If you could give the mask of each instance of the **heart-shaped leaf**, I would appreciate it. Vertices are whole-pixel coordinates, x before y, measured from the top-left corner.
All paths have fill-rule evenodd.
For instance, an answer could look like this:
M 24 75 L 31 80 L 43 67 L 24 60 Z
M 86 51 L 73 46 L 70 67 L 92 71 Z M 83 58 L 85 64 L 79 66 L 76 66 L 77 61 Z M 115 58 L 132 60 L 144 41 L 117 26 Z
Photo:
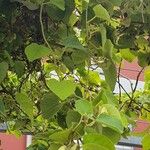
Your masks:
M 51 49 L 48 48 L 42 45 L 39 45 L 35 43 L 31 43 L 30 45 L 26 47 L 25 52 L 26 55 L 29 61 L 33 61 L 40 58 L 47 56 L 52 52 Z
M 91 103 L 87 100 L 82 99 L 77 101 L 76 102 L 75 106 L 77 111 L 82 115 L 84 115 L 91 116 L 93 113 L 93 108 Z
M 58 81 L 54 79 L 52 79 L 48 81 L 47 80 L 47 84 L 50 90 L 58 96 L 61 100 L 65 100 L 65 99 L 73 94 L 76 88 L 75 84 L 71 81 L 69 80 Z
M 110 150 L 115 150 L 114 144 L 113 144 L 109 138 L 103 135 L 95 133 L 91 133 L 86 135 L 83 137 L 83 139 L 84 145 L 89 144 L 97 144 L 95 145 L 103 147 L 103 149 Z M 85 148 L 87 150 L 91 150 L 86 148 Z

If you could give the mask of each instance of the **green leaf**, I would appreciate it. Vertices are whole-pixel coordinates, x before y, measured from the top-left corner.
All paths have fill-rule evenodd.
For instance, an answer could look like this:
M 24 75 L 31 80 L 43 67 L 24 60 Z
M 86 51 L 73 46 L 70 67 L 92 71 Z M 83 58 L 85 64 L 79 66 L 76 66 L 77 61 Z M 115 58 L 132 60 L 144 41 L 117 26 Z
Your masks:
M 105 79 L 107 83 L 110 87 L 111 90 L 113 91 L 115 87 L 117 79 L 117 72 L 115 64 L 112 62 L 111 63 L 108 67 L 109 68 L 103 68 Z
M 65 47 L 69 48 L 73 48 L 81 50 L 85 50 L 84 51 L 86 50 L 80 42 L 76 36 L 69 36 L 63 40 L 63 45 L 64 43 Z
M 117 106 L 118 105 L 118 101 L 116 97 L 114 96 L 113 92 L 107 89 L 103 89 L 103 92 L 102 99 L 104 103 L 105 104 L 109 104 Z
M 60 9 L 64 11 L 65 9 L 65 1 L 63 0 L 53 0 L 51 1 L 50 2 L 50 3 L 56 6 Z
M 107 39 L 106 34 L 106 28 L 102 25 L 100 25 L 99 29 L 101 34 L 102 44 L 102 46 L 104 46 L 106 42 Z
M 16 95 L 16 99 L 17 103 L 21 106 L 20 107 L 23 111 L 25 113 L 31 118 L 29 119 L 33 119 L 33 102 L 29 99 L 27 94 L 23 93 L 17 93 Z
M 40 7 L 36 4 L 29 1 L 19 0 L 11 0 L 13 1 L 11 2 L 16 1 L 23 4 L 25 6 L 30 10 L 35 10 L 39 8 Z
M 2 98 L 0 98 L 0 112 L 2 115 L 6 115 L 6 112 L 4 103 Z
M 97 4 L 99 5 L 96 5 L 93 9 L 95 13 L 95 16 L 104 20 L 109 21 L 110 21 L 110 17 L 108 12 L 101 4 Z
M 109 104 L 105 104 L 101 106 L 102 108 L 102 110 L 101 111 L 106 113 L 109 114 L 109 115 L 119 119 L 120 120 L 121 120 L 121 116 L 118 109 L 113 105 Z
M 126 60 L 130 62 L 131 62 L 137 57 L 128 49 L 121 49 L 120 52 L 122 57 Z
M 150 150 L 150 134 L 146 134 L 142 140 L 142 142 L 143 150 Z
M 83 141 L 85 145 L 88 144 L 95 144 L 100 146 L 107 150 L 115 150 L 114 144 L 112 143 L 110 139 L 103 135 L 95 133 L 91 133 L 91 134 L 84 135 L 83 140 Z M 96 150 L 98 149 L 93 149 Z
M 0 83 L 3 81 L 6 76 L 8 69 L 8 64 L 5 62 L 1 62 L 0 65 Z
M 80 64 L 85 62 L 85 61 L 88 57 L 88 56 L 87 52 L 78 50 L 77 50 L 73 52 L 71 56 L 73 61 L 75 65 L 82 65 Z
M 72 123 L 78 123 L 80 120 L 81 116 L 77 111 L 71 110 L 67 112 L 66 122 L 68 127 L 70 127 L 74 124 Z
M 40 105 L 41 107 L 42 114 L 45 119 L 50 119 L 60 110 L 62 105 L 59 103 L 59 99 L 60 100 L 55 94 L 51 93 L 44 95 L 43 100 L 42 100 Z
M 95 71 L 89 71 L 91 70 L 87 71 L 86 70 L 82 72 L 84 73 L 83 76 L 83 80 L 87 83 L 91 84 L 92 85 L 100 85 L 101 81 L 99 73 Z
M 144 71 L 144 80 L 145 82 L 149 82 L 150 80 L 150 68 L 148 66 Z
M 89 0 L 84 0 L 85 2 L 89 3 Z
M 55 142 L 59 142 L 57 143 L 63 144 L 69 140 L 69 136 L 71 132 L 71 129 L 69 129 L 65 130 L 56 132 L 49 136 L 49 139 L 54 141 Z
M 82 115 L 84 115 L 91 116 L 93 113 L 93 109 L 92 105 L 88 100 L 82 99 L 81 100 L 77 100 L 75 104 L 76 110 L 77 111 Z
M 104 43 L 103 51 L 103 55 L 107 58 L 112 58 L 113 45 L 111 41 L 112 40 L 107 39 L 105 45 Z
M 120 6 L 123 0 L 108 0 L 115 6 Z
M 84 144 L 83 146 L 83 150 L 108 150 L 108 149 L 97 144 L 94 144 L 90 143 L 88 144 Z
M 138 54 L 138 62 L 139 66 L 144 67 L 148 66 L 149 65 L 150 53 L 146 53 L 142 51 L 139 51 Z
M 107 127 L 103 127 L 102 132 L 102 134 L 106 136 L 115 144 L 117 144 L 119 141 L 121 137 L 121 134 L 112 129 Z
M 69 24 L 72 28 L 78 20 L 79 20 L 77 16 L 75 15 L 77 14 L 72 13 L 69 19 Z
M 18 77 L 20 77 L 24 75 L 25 70 L 25 66 L 23 62 L 21 61 L 15 61 L 14 66 L 15 71 Z
M 57 150 L 66 150 L 67 146 L 66 145 L 64 145 L 62 146 Z
M 101 123 L 105 125 L 110 128 L 111 128 L 120 133 L 124 132 L 123 131 L 123 126 L 121 121 L 115 117 L 105 114 L 102 114 L 98 116 L 96 120 Z
M 47 81 L 47 84 L 50 90 L 57 95 L 60 99 L 64 101 L 65 99 L 73 94 L 76 88 L 76 86 L 72 81 L 68 80 L 58 81 L 54 79 L 50 79 L 52 80 Z
M 31 43 L 30 45 L 25 48 L 25 53 L 29 61 L 33 61 L 40 58 L 47 56 L 50 54 L 51 54 L 52 50 L 42 45 L 39 45 L 35 43 Z
M 51 143 L 50 146 L 51 147 L 47 150 L 58 150 L 61 146 L 61 144 L 55 143 Z

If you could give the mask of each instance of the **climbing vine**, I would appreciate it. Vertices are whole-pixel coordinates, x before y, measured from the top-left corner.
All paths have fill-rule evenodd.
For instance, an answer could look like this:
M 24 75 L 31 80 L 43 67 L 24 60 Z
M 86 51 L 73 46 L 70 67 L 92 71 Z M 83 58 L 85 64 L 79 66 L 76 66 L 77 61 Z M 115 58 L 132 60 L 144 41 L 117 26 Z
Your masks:
M 129 125 L 135 126 L 135 122 L 139 119 L 150 120 L 150 68 L 149 70 L 150 58 L 150 0 L 51 0 L 0 0 L 0 122 L 6 124 L 7 128 L 6 132 L 19 136 L 23 134 L 33 134 L 33 144 L 27 149 L 32 150 L 38 149 L 43 150 L 78 150 L 82 148 L 85 150 L 114 150 L 116 145 L 121 138 L 133 134 L 130 130 Z M 125 61 L 131 62 L 137 60 L 142 69 L 138 74 L 135 86 L 131 85 L 132 92 L 127 92 L 120 81 L 122 62 Z M 138 135 L 143 137 L 142 143 L 145 150 L 150 149 L 149 136 L 150 138 L 150 131 L 148 127 L 144 132 Z M 140 75 L 144 72 L 145 86 L 143 91 L 137 91 L 137 87 Z M 113 93 L 116 83 L 119 85 L 119 93 Z

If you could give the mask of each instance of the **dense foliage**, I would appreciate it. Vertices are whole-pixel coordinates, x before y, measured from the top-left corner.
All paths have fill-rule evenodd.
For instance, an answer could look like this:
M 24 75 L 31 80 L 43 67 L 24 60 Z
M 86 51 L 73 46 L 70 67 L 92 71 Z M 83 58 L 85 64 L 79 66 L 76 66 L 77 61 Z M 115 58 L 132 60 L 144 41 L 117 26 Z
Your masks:
M 135 121 L 140 118 L 150 121 L 150 69 L 147 67 L 150 63 L 150 0 L 0 0 L 0 119 L 1 123 L 5 122 L 7 126 L 7 132 L 18 135 L 29 133 L 34 137 L 32 146 L 28 149 L 37 150 L 78 150 L 81 146 L 85 150 L 115 150 L 114 144 L 117 144 L 121 137 L 125 137 L 131 134 L 128 124 L 135 125 Z M 131 62 L 136 58 L 142 69 L 137 76 L 136 86 L 132 88 L 132 93 L 126 92 L 119 80 L 120 69 L 122 61 L 126 60 Z M 139 136 L 143 136 L 143 146 L 145 150 L 150 149 L 150 133 L 149 128 Z M 140 74 L 145 68 L 145 89 L 141 92 L 136 90 Z M 124 90 L 124 93 L 114 94 L 113 91 L 117 81 L 120 89 Z M 102 77 L 105 76 L 105 81 Z

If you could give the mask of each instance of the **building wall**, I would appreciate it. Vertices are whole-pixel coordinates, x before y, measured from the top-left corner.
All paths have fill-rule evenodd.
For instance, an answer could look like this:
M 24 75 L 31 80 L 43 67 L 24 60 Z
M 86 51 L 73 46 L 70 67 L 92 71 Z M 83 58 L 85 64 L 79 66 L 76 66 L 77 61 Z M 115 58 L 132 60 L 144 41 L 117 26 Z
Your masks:
M 0 133 L 0 150 L 25 150 L 26 144 L 26 136 L 24 136 L 17 138 L 17 137 L 13 135 L 9 135 L 4 133 Z

